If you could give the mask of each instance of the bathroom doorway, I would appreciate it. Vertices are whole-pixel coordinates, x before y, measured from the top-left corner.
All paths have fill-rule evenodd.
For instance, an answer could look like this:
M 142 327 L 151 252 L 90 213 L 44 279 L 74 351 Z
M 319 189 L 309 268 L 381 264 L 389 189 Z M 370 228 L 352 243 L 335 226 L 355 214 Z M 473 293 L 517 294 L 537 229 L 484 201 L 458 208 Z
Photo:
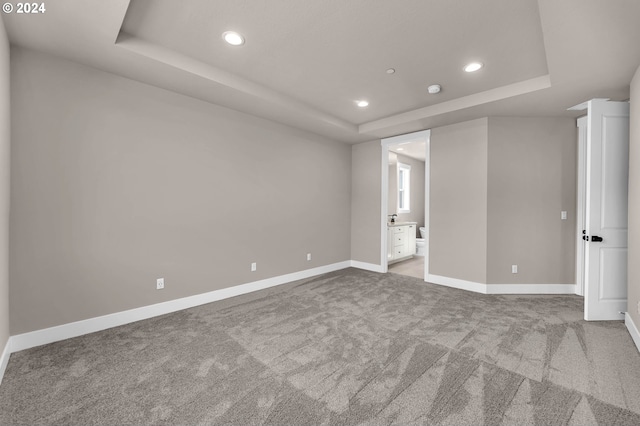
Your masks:
M 424 280 L 428 271 L 429 161 L 430 130 L 382 139 L 382 175 L 381 262 L 384 272 L 388 272 L 415 277 Z

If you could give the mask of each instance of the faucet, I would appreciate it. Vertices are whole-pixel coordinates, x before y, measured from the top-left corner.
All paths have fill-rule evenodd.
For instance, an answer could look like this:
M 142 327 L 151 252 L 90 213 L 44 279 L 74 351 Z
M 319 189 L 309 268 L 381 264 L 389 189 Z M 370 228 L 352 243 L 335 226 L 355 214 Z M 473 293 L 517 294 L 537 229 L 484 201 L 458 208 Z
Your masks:
M 397 214 L 393 214 L 388 216 L 392 217 L 391 218 L 390 222 L 393 223 L 395 223 L 395 219 L 397 218 Z

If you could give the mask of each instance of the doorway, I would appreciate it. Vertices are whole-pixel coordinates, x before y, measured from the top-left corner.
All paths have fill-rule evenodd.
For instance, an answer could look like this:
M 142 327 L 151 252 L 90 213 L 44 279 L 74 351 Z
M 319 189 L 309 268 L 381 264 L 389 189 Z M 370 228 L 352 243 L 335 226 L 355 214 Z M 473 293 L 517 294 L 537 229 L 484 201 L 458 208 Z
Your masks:
M 381 205 L 381 264 L 384 273 L 391 272 L 412 276 L 425 280 L 428 273 L 429 256 L 428 243 L 429 201 L 429 171 L 430 129 L 418 132 L 382 139 L 382 172 Z

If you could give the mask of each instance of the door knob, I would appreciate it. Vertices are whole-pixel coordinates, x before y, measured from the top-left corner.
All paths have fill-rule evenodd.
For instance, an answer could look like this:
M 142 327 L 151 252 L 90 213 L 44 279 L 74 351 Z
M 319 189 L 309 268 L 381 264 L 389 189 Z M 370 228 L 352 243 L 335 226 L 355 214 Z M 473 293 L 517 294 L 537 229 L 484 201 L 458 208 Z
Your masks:
M 591 241 L 594 242 L 602 242 L 603 240 L 603 238 L 599 236 L 595 236 L 595 235 L 591 237 Z

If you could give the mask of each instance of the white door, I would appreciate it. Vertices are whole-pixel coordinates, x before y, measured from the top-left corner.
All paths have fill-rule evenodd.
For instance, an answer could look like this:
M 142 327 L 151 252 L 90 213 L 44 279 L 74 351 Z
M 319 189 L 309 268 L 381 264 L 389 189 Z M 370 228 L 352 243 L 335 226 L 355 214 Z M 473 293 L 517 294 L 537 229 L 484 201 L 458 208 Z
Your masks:
M 585 246 L 585 320 L 619 320 L 625 318 L 621 312 L 626 311 L 627 285 L 627 224 L 629 130 L 629 102 L 610 102 L 600 99 L 588 101 L 587 134 L 586 210 L 584 238 L 587 242 Z

